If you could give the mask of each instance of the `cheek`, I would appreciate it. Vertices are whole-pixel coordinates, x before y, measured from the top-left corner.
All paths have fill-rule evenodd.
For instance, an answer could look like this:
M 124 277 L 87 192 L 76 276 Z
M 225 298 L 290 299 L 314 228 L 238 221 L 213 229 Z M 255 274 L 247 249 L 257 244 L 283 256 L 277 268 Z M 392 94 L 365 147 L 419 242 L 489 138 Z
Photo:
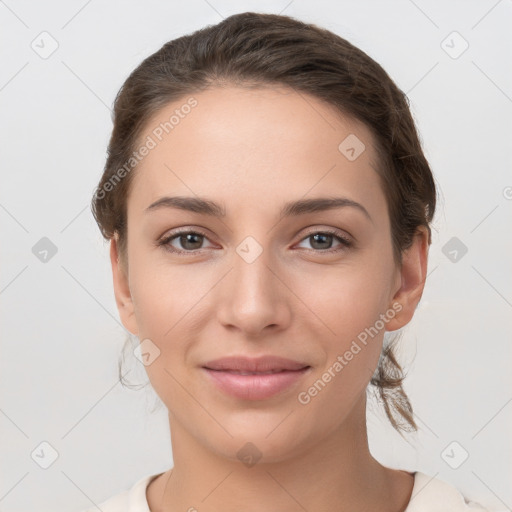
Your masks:
M 349 401 L 366 387 L 378 363 L 386 324 L 381 319 L 381 314 L 385 313 L 388 307 L 385 290 L 385 270 L 380 263 L 373 266 L 348 266 L 335 269 L 320 269 L 316 274 L 311 272 L 307 274 L 299 281 L 300 285 L 295 289 L 298 296 L 305 297 L 304 302 L 307 308 L 300 308 L 305 313 L 300 315 L 301 328 L 315 337 L 315 343 L 322 346 L 324 354 L 324 362 L 315 377 L 321 379 L 320 386 L 325 382 L 330 390 L 324 394 L 325 398 L 332 395 L 332 400 Z
M 185 365 L 188 344 L 187 340 L 193 337 L 187 315 L 193 314 L 193 307 L 202 294 L 187 279 L 188 274 L 177 267 L 159 267 L 154 265 L 139 266 L 141 271 L 133 276 L 132 296 L 134 297 L 135 310 L 140 340 L 147 339 L 151 340 L 150 346 L 156 355 L 149 364 L 144 365 L 153 389 L 165 404 L 173 404 L 171 407 L 181 409 L 191 406 L 180 384 L 185 382 L 187 369 Z
M 302 294 L 309 290 L 307 315 L 301 316 L 301 326 L 314 337 L 324 354 L 322 363 L 300 391 L 297 400 L 305 418 L 325 418 L 325 411 L 329 410 L 330 420 L 324 422 L 324 428 L 328 429 L 341 423 L 349 413 L 365 391 L 378 364 L 385 328 L 379 316 L 386 310 L 386 305 L 375 275 L 367 269 L 346 268 L 330 274 L 329 279 L 310 275 L 301 284 Z
M 303 300 L 301 308 L 305 315 L 300 317 L 301 321 L 314 322 L 323 328 L 325 335 L 322 339 L 329 340 L 329 345 L 333 344 L 342 349 L 347 340 L 353 339 L 366 328 L 372 326 L 387 306 L 387 284 L 385 278 L 385 269 L 379 264 L 370 265 L 348 264 L 337 267 L 313 267 L 297 276 L 291 278 L 295 294 Z
M 149 339 L 156 347 L 155 352 L 159 354 L 150 365 L 146 365 L 145 369 L 156 392 L 165 403 L 179 403 L 182 398 L 179 383 L 186 381 L 187 365 L 187 357 L 189 349 L 201 336 L 201 329 L 207 316 L 204 308 L 208 302 L 207 293 L 218 280 L 217 274 L 212 275 L 210 270 L 199 271 L 192 265 L 171 264 L 159 255 L 141 254 L 133 256 L 132 272 L 130 278 L 130 288 L 133 299 L 140 340 Z
M 171 265 L 158 258 L 145 257 L 134 258 L 133 271 L 130 277 L 130 288 L 134 303 L 135 313 L 139 330 L 141 336 L 162 340 L 172 337 L 173 333 L 180 325 L 187 313 L 204 293 L 197 286 L 198 277 L 193 275 L 192 266 Z

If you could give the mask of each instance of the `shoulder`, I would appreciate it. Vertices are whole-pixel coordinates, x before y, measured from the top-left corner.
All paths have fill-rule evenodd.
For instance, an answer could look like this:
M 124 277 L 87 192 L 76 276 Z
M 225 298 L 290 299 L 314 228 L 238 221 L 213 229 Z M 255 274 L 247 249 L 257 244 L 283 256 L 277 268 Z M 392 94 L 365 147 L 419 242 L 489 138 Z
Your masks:
M 146 490 L 150 482 L 160 474 L 156 474 L 154 475 L 146 476 L 137 481 L 131 488 L 113 496 L 99 504 L 82 511 L 83 512 L 97 512 L 99 508 L 103 512 L 151 512 L 149 508 L 146 496 Z
M 421 472 L 415 472 L 415 476 L 413 488 L 410 500 L 405 512 L 489 512 L 483 506 L 464 497 L 458 489 L 452 485 L 440 479 L 433 477 Z

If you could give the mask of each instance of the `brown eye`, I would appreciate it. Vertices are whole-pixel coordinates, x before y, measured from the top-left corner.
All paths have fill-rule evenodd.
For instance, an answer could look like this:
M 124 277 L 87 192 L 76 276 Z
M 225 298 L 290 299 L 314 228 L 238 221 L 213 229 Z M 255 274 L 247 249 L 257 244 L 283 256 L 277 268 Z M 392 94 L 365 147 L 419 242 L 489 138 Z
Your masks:
M 308 240 L 313 250 L 317 252 L 336 252 L 352 246 L 352 242 L 347 238 L 343 236 L 337 231 L 324 230 L 326 231 L 319 231 L 311 233 L 302 240 L 302 242 Z M 333 242 L 338 240 L 339 244 L 338 248 L 332 248 Z
M 182 253 L 189 253 L 197 251 L 205 247 L 201 247 L 203 243 L 207 239 L 205 234 L 197 231 L 181 231 L 167 236 L 158 242 L 158 245 L 163 247 L 171 252 Z

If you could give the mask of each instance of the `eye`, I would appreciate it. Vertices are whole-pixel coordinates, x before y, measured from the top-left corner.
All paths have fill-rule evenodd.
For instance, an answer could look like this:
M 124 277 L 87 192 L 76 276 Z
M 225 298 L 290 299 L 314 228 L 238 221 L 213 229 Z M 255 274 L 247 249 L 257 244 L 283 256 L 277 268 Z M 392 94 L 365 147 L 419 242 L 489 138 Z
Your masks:
M 161 246 L 166 250 L 173 253 L 184 254 L 188 253 L 191 254 L 201 251 L 203 242 L 208 239 L 205 233 L 198 230 L 181 230 L 183 231 L 174 232 L 164 237 L 157 242 L 157 246 Z M 344 236 L 339 232 L 335 230 L 325 229 L 326 230 L 311 232 L 309 235 L 302 239 L 301 243 L 307 240 L 312 240 L 313 252 L 325 252 L 332 253 L 347 249 L 353 245 L 350 239 Z M 339 241 L 339 247 L 332 249 L 333 240 Z
M 207 237 L 205 233 L 199 231 L 183 230 L 184 231 L 175 232 L 163 238 L 157 242 L 157 246 L 162 246 L 168 251 L 176 253 L 191 253 L 196 252 L 200 249 L 203 242 Z M 171 243 L 175 242 L 181 246 L 181 248 L 177 248 Z
M 320 231 L 312 232 L 301 241 L 311 240 L 311 244 L 316 252 L 328 252 L 330 253 L 344 250 L 352 246 L 351 240 L 344 236 L 339 231 L 327 229 Z M 332 245 L 333 239 L 338 241 L 341 247 L 331 249 Z

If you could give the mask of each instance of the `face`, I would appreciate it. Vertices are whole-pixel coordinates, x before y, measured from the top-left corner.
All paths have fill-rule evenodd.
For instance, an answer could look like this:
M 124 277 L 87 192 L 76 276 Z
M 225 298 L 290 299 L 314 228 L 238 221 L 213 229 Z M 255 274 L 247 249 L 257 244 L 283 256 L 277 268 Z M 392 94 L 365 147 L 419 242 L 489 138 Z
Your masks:
M 128 200 L 128 270 L 118 265 L 115 240 L 111 250 L 116 298 L 124 326 L 146 343 L 147 373 L 155 390 L 168 409 L 171 426 L 186 431 L 203 447 L 234 460 L 244 443 L 252 441 L 266 461 L 283 460 L 356 423 L 369 381 L 377 365 L 385 330 L 396 330 L 410 320 L 423 287 L 425 247 L 405 258 L 402 269 L 394 264 L 386 200 L 375 168 L 377 159 L 371 134 L 363 124 L 339 115 L 322 101 L 286 88 L 269 87 L 250 90 L 233 87 L 211 89 L 192 95 L 198 103 L 192 108 L 182 108 L 187 99 L 169 105 L 155 115 L 140 138 L 142 144 L 150 137 L 156 144 L 137 165 Z M 256 358 L 266 355 L 282 357 L 296 362 L 307 370 L 285 372 L 287 377 L 237 376 L 223 374 L 222 382 L 237 380 L 243 389 L 233 395 L 204 366 L 215 359 L 233 356 Z M 214 202 L 225 215 L 213 215 L 202 207 L 193 211 L 161 198 L 178 196 Z M 311 203 L 320 199 L 339 199 L 337 207 L 325 208 L 326 203 Z M 162 129 L 178 108 L 179 112 L 167 134 Z M 282 208 L 299 200 L 303 208 Z

